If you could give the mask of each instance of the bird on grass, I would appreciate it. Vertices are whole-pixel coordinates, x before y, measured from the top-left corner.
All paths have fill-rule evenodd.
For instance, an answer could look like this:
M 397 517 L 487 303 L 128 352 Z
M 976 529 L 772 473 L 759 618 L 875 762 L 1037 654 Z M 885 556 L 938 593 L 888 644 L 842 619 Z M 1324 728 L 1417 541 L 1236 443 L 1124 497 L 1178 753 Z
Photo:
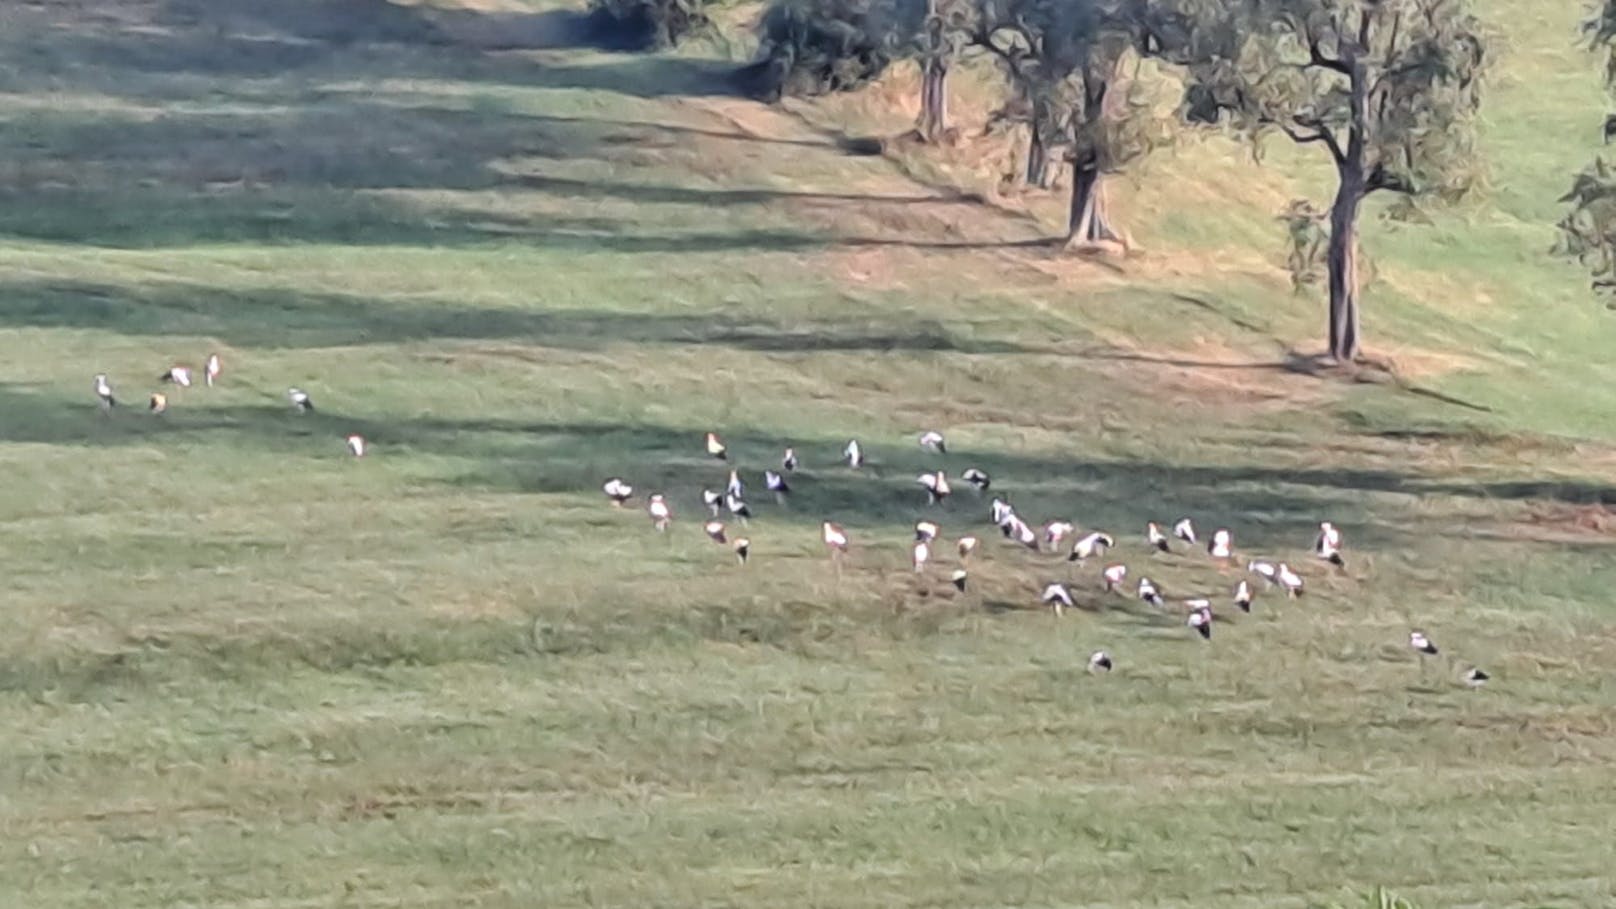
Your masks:
M 1195 544 L 1197 539 L 1193 524 L 1190 518 L 1184 517 L 1174 524 L 1172 531 L 1174 536 L 1190 544 Z
M 1029 525 L 1017 516 L 1012 515 L 1004 529 L 1005 535 L 1029 549 L 1036 551 L 1038 547 L 1038 539 L 1036 531 Z
M 750 547 L 750 543 L 749 539 L 743 537 L 735 539 L 732 546 L 739 564 L 744 565 L 748 559 Z
M 1148 522 L 1146 532 L 1147 543 L 1152 547 L 1164 553 L 1170 551 L 1169 538 L 1163 533 L 1155 522 Z
M 721 521 L 715 520 L 709 520 L 703 524 L 703 529 L 707 536 L 716 543 L 723 544 L 727 543 L 726 530 L 725 526 Z
M 1008 502 L 1001 498 L 995 496 L 990 505 L 990 513 L 992 523 L 1002 528 L 1009 517 L 1014 515 L 1014 509 Z
M 703 502 L 712 517 L 718 517 L 724 498 L 721 493 L 708 489 L 704 489 L 702 493 Z
M 968 577 L 968 573 L 965 569 L 961 568 L 953 571 L 951 575 L 951 582 L 956 589 L 962 593 L 966 591 Z
M 1285 590 L 1287 596 L 1294 598 L 1302 596 L 1304 592 L 1304 580 L 1284 562 L 1279 564 L 1276 574 L 1277 583 Z
M 928 430 L 919 436 L 919 445 L 924 449 L 941 454 L 947 454 L 945 441 L 942 434 L 932 430 Z
M 727 510 L 744 524 L 753 516 L 746 502 L 738 496 L 730 493 L 726 493 L 724 500 Z
M 824 543 L 830 551 L 833 558 L 838 557 L 848 549 L 849 539 L 845 531 L 840 525 L 827 521 L 822 524 L 822 538 Z
M 991 487 L 991 479 L 988 473 L 978 468 L 972 467 L 965 470 L 961 475 L 962 480 L 974 487 L 979 492 L 985 492 Z
M 913 570 L 917 573 L 922 572 L 926 564 L 930 558 L 930 544 L 922 539 L 913 543 L 912 554 L 912 564 Z
M 159 376 L 159 381 L 171 383 L 183 388 L 189 388 L 192 383 L 192 373 L 190 367 L 175 365 Z
M 1102 572 L 1102 577 L 1106 591 L 1111 592 L 1119 592 L 1120 586 L 1127 576 L 1128 572 L 1126 565 L 1118 563 L 1106 566 Z
M 106 374 L 96 374 L 94 378 L 94 390 L 99 400 L 100 406 L 103 411 L 109 411 L 116 406 L 116 398 Z
M 719 460 L 727 460 L 727 448 L 716 433 L 712 432 L 707 432 L 705 436 L 705 448 L 708 455 Z
M 367 442 L 361 435 L 355 434 L 350 434 L 346 439 L 346 445 L 349 453 L 355 457 L 363 457 L 367 448 Z
M 915 540 L 923 542 L 932 542 L 939 536 L 940 530 L 939 526 L 935 523 L 930 521 L 923 520 L 917 522 L 915 526 Z
M 295 410 L 300 413 L 306 413 L 315 410 L 312 400 L 308 393 L 295 387 L 288 389 L 287 396 Z
M 791 491 L 783 475 L 770 470 L 765 470 L 765 484 L 767 489 L 773 493 L 777 502 L 781 504 L 785 503 L 785 498 Z
M 857 470 L 865 463 L 862 448 L 859 442 L 855 439 L 848 442 L 844 449 L 842 458 L 851 469 Z
M 726 493 L 734 496 L 738 498 L 744 498 L 745 494 L 744 485 L 737 470 L 731 469 L 726 485 Z
M 962 561 L 969 557 L 975 551 L 979 544 L 979 540 L 974 536 L 967 535 L 960 538 L 957 542 L 959 557 Z
M 1320 531 L 1315 541 L 1314 552 L 1317 558 L 1326 561 L 1339 568 L 1345 568 L 1345 561 L 1340 551 L 1341 541 L 1341 533 L 1329 521 L 1320 523 Z
M 161 393 L 152 393 L 149 400 L 149 410 L 155 414 L 161 414 L 165 412 L 167 408 L 167 397 Z
M 1250 562 L 1247 570 L 1263 579 L 1265 583 L 1271 586 L 1277 583 L 1279 571 L 1277 566 L 1271 562 L 1258 560 Z
M 923 486 L 927 491 L 928 503 L 934 505 L 939 504 L 952 492 L 946 476 L 942 470 L 918 476 L 916 482 Z
M 1212 632 L 1212 614 L 1209 608 L 1197 608 L 1190 612 L 1187 621 L 1187 626 L 1200 635 L 1202 639 L 1209 640 Z
M 1057 618 L 1063 614 L 1064 609 L 1073 608 L 1074 602 L 1069 591 L 1064 584 L 1057 582 L 1049 584 L 1045 587 L 1041 598 L 1041 602 L 1052 607 Z
M 1140 577 L 1138 584 L 1137 595 L 1139 599 L 1159 608 L 1164 606 L 1165 602 L 1155 584 L 1148 577 Z
M 204 374 L 207 387 L 213 387 L 215 383 L 222 373 L 222 362 L 220 356 L 216 353 L 211 353 L 206 360 Z
M 653 494 L 648 501 L 647 512 L 654 525 L 655 529 L 660 532 L 666 531 L 673 518 L 673 512 L 662 494 Z
M 787 473 L 794 472 L 800 464 L 797 455 L 792 447 L 787 447 L 781 461 L 781 467 L 782 471 Z
M 1422 632 L 1415 630 L 1410 633 L 1409 646 L 1417 652 L 1426 655 L 1437 655 L 1440 649 Z
M 632 497 L 633 487 L 617 477 L 611 477 L 602 486 L 603 493 L 613 502 L 616 507 L 622 507 L 626 501 Z
M 1093 532 L 1075 541 L 1067 561 L 1081 561 L 1103 553 L 1109 548 L 1115 545 L 1112 537 L 1102 532 Z
M 1232 533 L 1227 529 L 1221 528 L 1215 531 L 1208 544 L 1208 553 L 1212 558 L 1220 560 L 1228 560 L 1233 557 L 1232 546 Z
M 1235 588 L 1234 597 L 1234 602 L 1237 608 L 1246 613 L 1250 613 L 1253 600 L 1252 592 L 1249 583 L 1242 579 Z
M 1058 548 L 1064 539 L 1075 532 L 1075 527 L 1071 522 L 1063 521 L 1052 521 L 1044 527 L 1044 540 L 1052 551 Z
M 1110 672 L 1113 668 L 1113 660 L 1106 650 L 1097 650 L 1092 653 L 1088 660 L 1088 671 L 1092 673 L 1103 673 Z
M 1482 686 L 1490 679 L 1490 675 L 1479 668 L 1471 668 L 1463 677 L 1466 685 L 1472 688 L 1478 688 Z

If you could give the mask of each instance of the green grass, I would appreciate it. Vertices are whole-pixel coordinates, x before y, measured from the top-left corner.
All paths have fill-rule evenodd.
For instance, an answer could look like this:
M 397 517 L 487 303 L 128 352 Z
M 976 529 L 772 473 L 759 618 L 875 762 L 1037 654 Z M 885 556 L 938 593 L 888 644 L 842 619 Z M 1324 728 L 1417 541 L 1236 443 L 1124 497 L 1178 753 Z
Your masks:
M 426 43 L 428 14 L 376 7 L 374 28 L 315 3 L 26 6 L 0 13 L 0 451 L 7 631 L 0 643 L 0 903 L 23 906 L 1178 906 L 1202 909 L 1357 904 L 1377 884 L 1425 906 L 1608 906 L 1609 772 L 1616 745 L 1611 549 L 1598 524 L 1611 491 L 1610 323 L 1574 269 L 1548 256 L 1556 192 L 1593 151 L 1601 103 L 1593 63 L 1570 49 L 1576 15 L 1483 4 L 1511 44 L 1488 111 L 1489 198 L 1430 227 L 1370 228 L 1377 277 L 1365 305 L 1370 348 L 1399 362 L 1401 381 L 1349 384 L 1304 369 L 1323 323 L 1317 299 L 1288 292 L 1273 201 L 1320 189 L 1318 163 L 1276 148 L 1262 170 L 1210 140 L 1161 157 L 1118 192 L 1146 254 L 1113 270 L 1018 245 L 1048 229 L 1055 203 L 1036 201 L 1027 218 L 909 178 L 906 163 L 854 154 L 803 120 L 722 96 L 706 60 Z M 1001 546 L 968 490 L 940 509 L 945 536 L 984 535 L 969 595 L 951 595 L 952 546 L 922 579 L 907 571 L 909 525 L 927 510 L 912 476 L 935 463 L 912 440 L 927 426 L 949 433 L 951 470 L 980 464 L 1029 516 L 1111 528 L 1124 559 L 1178 597 L 1230 585 L 1199 557 L 1150 558 L 1138 538 L 1147 519 L 1233 526 L 1242 551 L 1297 560 L 1312 584 L 1301 602 L 1265 598 L 1202 645 L 1174 617 L 1098 593 L 1093 570 Z M 699 491 L 725 478 L 699 444 L 718 429 L 759 494 L 745 569 L 699 532 Z M 175 392 L 161 419 L 138 410 L 163 368 L 223 352 L 223 385 Z M 610 474 L 670 495 L 680 520 L 665 537 L 597 492 Z M 1343 578 L 1315 569 L 1304 551 L 1322 518 L 1345 527 L 1353 569 Z M 806 462 L 789 508 L 762 501 L 760 473 L 791 443 Z M 1057 621 L 1034 601 L 1051 578 L 1073 579 L 1086 608 Z M 820 520 L 842 521 L 856 545 L 839 577 L 817 543 Z M 109 372 L 130 408 L 103 419 L 89 392 L 93 373 Z M 1424 670 L 1403 643 L 1417 625 L 1445 648 Z M 875 463 L 857 475 L 834 462 L 855 435 Z M 291 384 L 311 391 L 319 410 L 298 417 L 283 399 Z M 1110 677 L 1082 671 L 1099 646 L 1118 659 Z M 1477 692 L 1457 680 L 1475 663 L 1496 679 Z M 349 431 L 373 442 L 362 462 L 343 454 Z

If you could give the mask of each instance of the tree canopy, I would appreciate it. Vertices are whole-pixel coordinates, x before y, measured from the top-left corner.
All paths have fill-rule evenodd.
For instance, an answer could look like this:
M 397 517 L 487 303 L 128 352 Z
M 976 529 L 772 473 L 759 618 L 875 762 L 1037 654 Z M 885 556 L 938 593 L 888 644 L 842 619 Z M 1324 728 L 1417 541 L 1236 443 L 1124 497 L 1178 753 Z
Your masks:
M 1559 201 L 1570 204 L 1570 210 L 1560 222 L 1560 251 L 1581 261 L 1592 272 L 1592 289 L 1606 300 L 1608 306 L 1616 309 L 1616 171 L 1601 157 L 1576 177 L 1570 190 Z M 1590 49 L 1606 54 L 1605 78 L 1606 88 L 1616 92 L 1616 0 L 1606 0 L 1584 24 L 1584 34 Z M 1616 114 L 1609 114 L 1604 121 L 1603 133 L 1607 144 L 1616 134 Z
M 1175 29 L 1157 52 L 1188 66 L 1185 114 L 1192 122 L 1227 122 L 1254 138 L 1277 132 L 1297 143 L 1326 149 L 1339 179 L 1329 218 L 1329 353 L 1340 362 L 1352 361 L 1360 352 L 1357 227 L 1362 199 L 1378 191 L 1452 199 L 1467 191 L 1477 173 L 1474 131 L 1488 55 L 1484 32 L 1465 0 L 1177 0 Z

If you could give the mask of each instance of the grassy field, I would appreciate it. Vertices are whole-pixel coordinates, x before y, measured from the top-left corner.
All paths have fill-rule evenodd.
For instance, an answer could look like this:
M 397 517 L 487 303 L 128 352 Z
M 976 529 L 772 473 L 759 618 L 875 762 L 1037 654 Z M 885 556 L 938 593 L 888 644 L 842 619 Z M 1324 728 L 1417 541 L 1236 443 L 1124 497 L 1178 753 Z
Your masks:
M 1028 243 L 1054 230 L 1059 202 L 984 203 L 967 175 L 924 161 L 860 154 L 843 139 L 903 124 L 880 94 L 774 111 L 724 94 L 721 61 L 556 48 L 497 50 L 470 36 L 542 34 L 551 13 L 324 3 L 8 3 L 0 13 L 0 452 L 6 632 L 0 653 L 0 903 L 19 906 L 1150 906 L 1216 909 L 1322 906 L 1382 884 L 1428 907 L 1616 905 L 1606 834 L 1616 802 L 1616 612 L 1611 609 L 1616 330 L 1575 269 L 1548 256 L 1558 192 L 1595 151 L 1602 103 L 1593 62 L 1573 49 L 1577 4 L 1481 4 L 1508 44 L 1487 110 L 1487 198 L 1424 227 L 1374 223 L 1366 322 L 1370 351 L 1396 368 L 1352 382 L 1315 375 L 1322 305 L 1288 290 L 1274 214 L 1291 196 L 1321 192 L 1319 163 L 1276 146 L 1261 169 L 1217 140 L 1188 140 L 1119 187 L 1119 206 L 1146 252 L 1118 266 L 1070 261 Z M 1096 570 L 1002 546 L 970 490 L 927 510 L 915 473 L 980 465 L 1026 515 L 1112 529 L 1122 559 L 1178 596 L 1216 592 L 1224 621 L 1203 644 L 1172 614 L 1099 593 Z M 1226 578 L 1195 555 L 1150 556 L 1142 525 L 1185 515 L 1234 529 L 1239 549 L 1304 565 L 1310 594 L 1228 616 Z M 701 535 L 699 491 L 725 479 L 700 446 L 717 429 L 756 492 L 747 566 Z M 951 548 L 920 578 L 907 570 L 911 522 L 938 512 L 945 536 L 984 535 L 969 594 L 953 594 Z M 140 409 L 161 371 L 222 353 L 221 386 L 176 391 L 161 418 Z M 679 518 L 667 536 L 598 493 L 611 474 L 670 497 Z M 1319 519 L 1345 528 L 1351 570 L 1333 576 L 1305 554 Z M 805 461 L 787 507 L 764 500 L 761 476 L 789 443 Z M 1072 580 L 1085 607 L 1056 620 L 1035 597 L 1050 579 Z M 817 541 L 822 519 L 843 522 L 855 544 L 839 575 Z M 90 389 L 105 371 L 128 406 L 103 418 Z M 1423 668 L 1405 644 L 1415 626 L 1445 649 Z M 874 463 L 856 474 L 835 463 L 854 436 Z M 943 459 L 914 445 L 925 427 L 949 433 Z M 1101 646 L 1118 661 L 1109 677 L 1083 671 Z M 298 416 L 283 397 L 296 384 L 318 407 Z M 1481 691 L 1458 681 L 1475 664 L 1495 676 Z M 350 431 L 373 443 L 362 461 L 343 452 Z

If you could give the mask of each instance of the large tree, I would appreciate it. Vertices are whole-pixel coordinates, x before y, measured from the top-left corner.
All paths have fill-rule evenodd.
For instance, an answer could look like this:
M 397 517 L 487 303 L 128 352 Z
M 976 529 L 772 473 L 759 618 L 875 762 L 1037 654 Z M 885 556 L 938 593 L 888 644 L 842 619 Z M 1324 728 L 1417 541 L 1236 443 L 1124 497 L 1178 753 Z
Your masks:
M 1329 296 L 1328 340 L 1330 356 L 1343 363 L 1360 356 L 1358 228 L 1364 198 L 1380 191 L 1451 198 L 1464 193 L 1476 173 L 1473 131 L 1488 54 L 1484 33 L 1467 0 L 1176 0 L 1179 13 L 1194 20 L 1195 41 L 1166 42 L 1163 55 L 1189 66 L 1185 113 L 1192 121 L 1215 122 L 1225 118 L 1252 136 L 1277 131 L 1295 142 L 1325 148 L 1336 171 L 1337 187 L 1330 209 L 1327 260 Z
M 1105 177 L 1121 170 L 1170 138 L 1170 126 L 1151 106 L 1138 78 L 1143 15 L 1151 8 L 1151 0 L 984 0 L 979 22 L 979 43 L 1000 58 L 1013 89 L 1011 103 L 1028 124 L 1030 135 L 1027 171 L 1029 182 L 1040 183 L 1055 155 L 1062 152 L 1073 167 L 1067 229 L 1067 244 L 1077 247 L 1127 245 L 1126 234 L 1114 223 L 1106 200 Z
M 975 0 L 899 0 L 911 9 L 918 6 L 919 24 L 907 28 L 921 74 L 921 97 L 916 132 L 923 141 L 932 142 L 941 139 L 949 130 L 947 78 L 955 64 L 972 44 L 979 8 Z
M 1562 251 L 1581 260 L 1591 270 L 1594 290 L 1607 299 L 1607 304 L 1616 309 L 1616 171 L 1600 157 L 1576 178 L 1570 190 L 1560 201 L 1571 204 L 1571 209 L 1560 223 Z M 1605 81 L 1607 89 L 1616 91 L 1616 0 L 1606 0 L 1584 24 L 1584 33 L 1592 50 L 1604 52 L 1606 56 Z M 1606 143 L 1616 136 L 1616 114 L 1606 115 L 1603 130 Z

